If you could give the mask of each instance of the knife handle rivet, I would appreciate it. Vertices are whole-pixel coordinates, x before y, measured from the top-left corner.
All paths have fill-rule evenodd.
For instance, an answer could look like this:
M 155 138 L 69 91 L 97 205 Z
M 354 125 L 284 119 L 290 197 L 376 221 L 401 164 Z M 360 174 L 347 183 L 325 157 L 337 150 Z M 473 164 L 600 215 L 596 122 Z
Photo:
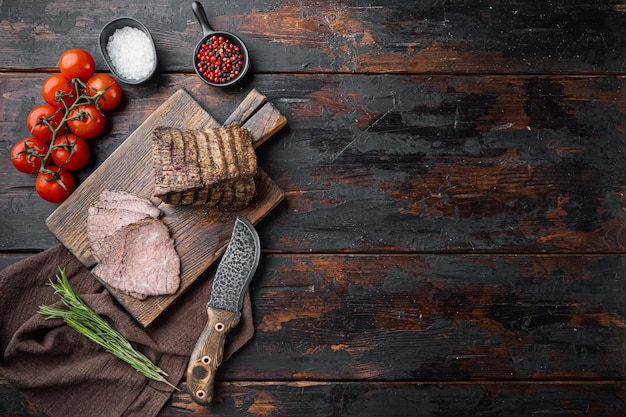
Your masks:
M 196 393 L 196 397 L 200 399 L 203 399 L 205 397 L 206 393 L 204 390 L 198 390 Z
M 208 370 L 203 366 L 199 365 L 193 367 L 191 374 L 194 378 L 199 379 L 203 379 L 207 376 Z
M 207 365 L 211 362 L 211 358 L 208 356 L 203 356 L 201 359 L 201 361 L 202 363 Z
M 215 330 L 219 332 L 221 332 L 223 331 L 225 327 L 223 323 L 219 322 L 215 324 Z

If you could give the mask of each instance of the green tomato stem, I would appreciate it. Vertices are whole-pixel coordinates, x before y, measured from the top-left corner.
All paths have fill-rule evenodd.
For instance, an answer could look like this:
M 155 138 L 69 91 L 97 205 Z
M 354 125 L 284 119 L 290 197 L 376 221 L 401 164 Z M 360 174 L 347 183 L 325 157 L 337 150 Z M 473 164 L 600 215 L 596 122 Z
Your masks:
M 63 102 L 65 109 L 62 119 L 56 129 L 50 124 L 49 120 L 53 115 L 47 118 L 42 118 L 39 123 L 44 124 L 52 133 L 52 138 L 47 152 L 43 157 L 38 154 L 41 160 L 41 167 L 38 173 L 48 173 L 52 175 L 53 179 L 67 191 L 65 184 L 61 181 L 59 176 L 63 166 L 60 166 L 58 172 L 53 172 L 46 168 L 52 153 L 57 148 L 62 147 L 69 151 L 72 156 L 74 152 L 74 148 L 73 144 L 55 144 L 55 140 L 61 131 L 69 120 L 84 119 L 83 113 L 79 112 L 77 116 L 69 117 L 74 109 L 81 105 L 88 104 L 94 104 L 100 110 L 98 102 L 104 93 L 110 86 L 102 90 L 98 91 L 92 96 L 83 93 L 88 85 L 76 77 L 72 81 L 76 94 L 76 99 L 69 107 Z M 59 111 L 63 110 L 59 107 Z

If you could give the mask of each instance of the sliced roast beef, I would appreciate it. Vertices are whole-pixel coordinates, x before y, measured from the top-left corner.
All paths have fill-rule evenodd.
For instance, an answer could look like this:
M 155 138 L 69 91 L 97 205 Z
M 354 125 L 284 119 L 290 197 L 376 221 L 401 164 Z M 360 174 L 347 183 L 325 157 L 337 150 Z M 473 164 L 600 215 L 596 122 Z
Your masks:
M 112 209 L 122 209 L 145 213 L 147 216 L 156 218 L 160 216 L 161 212 L 150 200 L 132 194 L 127 192 L 116 190 L 105 190 L 100 193 L 100 198 L 92 204 L 99 208 Z
M 88 209 L 87 234 L 93 256 L 99 264 L 91 271 L 102 281 L 112 287 L 125 292 L 139 299 L 144 299 L 148 296 L 155 295 L 174 294 L 180 285 L 180 260 L 167 226 L 159 219 L 161 212 L 150 200 L 125 192 L 114 190 L 104 190 Z
M 126 192 L 115 190 L 104 190 L 100 195 L 98 200 L 94 201 L 88 209 L 87 226 L 87 232 L 88 240 L 91 246 L 93 256 L 97 261 L 101 261 L 106 254 L 102 252 L 102 241 L 115 232 L 125 226 L 146 218 L 155 218 L 159 217 L 161 213 L 159 209 L 153 205 L 150 200 Z
M 93 269 L 93 273 L 107 284 L 140 299 L 155 295 L 172 294 L 176 292 L 180 284 L 180 261 L 168 229 L 164 223 L 158 219 L 147 218 L 128 225 L 113 233 L 104 243 L 103 249 L 106 254 L 100 263 Z

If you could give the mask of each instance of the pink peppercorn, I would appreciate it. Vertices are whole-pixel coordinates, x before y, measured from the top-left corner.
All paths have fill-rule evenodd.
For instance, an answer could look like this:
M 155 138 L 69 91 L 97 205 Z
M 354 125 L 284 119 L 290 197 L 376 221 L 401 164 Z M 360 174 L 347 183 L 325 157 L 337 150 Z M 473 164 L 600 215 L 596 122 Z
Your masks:
M 208 80 L 214 83 L 220 84 L 228 82 L 238 76 L 240 71 L 243 66 L 243 56 L 240 52 L 240 48 L 226 37 L 214 35 L 205 40 L 207 41 L 201 45 L 197 54 L 197 68 L 199 73 Z

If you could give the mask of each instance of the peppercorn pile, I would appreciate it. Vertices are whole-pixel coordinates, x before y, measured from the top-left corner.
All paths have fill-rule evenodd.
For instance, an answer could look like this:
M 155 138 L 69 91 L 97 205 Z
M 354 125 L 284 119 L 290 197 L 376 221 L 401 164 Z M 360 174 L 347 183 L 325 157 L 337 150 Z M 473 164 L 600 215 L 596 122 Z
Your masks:
M 196 56 L 197 60 L 197 69 L 199 74 L 210 82 L 218 84 L 223 84 L 231 81 L 238 76 L 243 66 L 244 58 L 239 47 L 232 42 L 228 37 L 213 35 L 206 40 L 200 47 Z

